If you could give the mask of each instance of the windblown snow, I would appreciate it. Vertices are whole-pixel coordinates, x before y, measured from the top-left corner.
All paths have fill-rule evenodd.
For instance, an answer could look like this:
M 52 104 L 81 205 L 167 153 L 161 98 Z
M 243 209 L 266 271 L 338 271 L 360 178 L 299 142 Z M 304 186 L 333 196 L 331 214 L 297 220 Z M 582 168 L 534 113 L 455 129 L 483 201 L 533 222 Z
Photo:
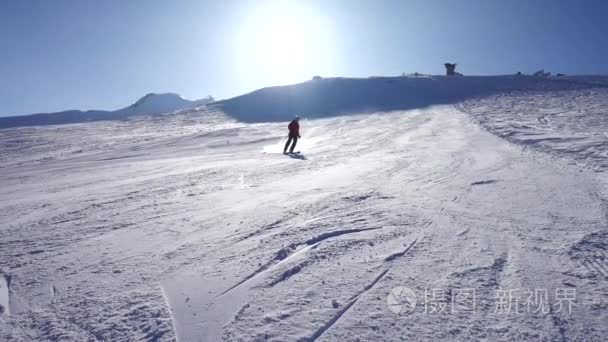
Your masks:
M 315 83 L 254 93 L 212 106 L 190 109 L 159 117 L 53 126 L 0 129 L 0 340 L 149 341 L 385 341 L 482 340 L 605 341 L 608 337 L 608 199 L 606 191 L 608 77 L 539 78 L 535 77 L 434 77 L 422 79 L 316 80 L 327 91 L 311 92 Z M 287 105 L 273 97 L 286 89 L 304 94 L 292 102 L 290 110 L 305 118 L 301 123 L 300 159 L 281 155 L 286 132 Z M 362 101 L 365 84 L 374 88 L 380 84 L 386 96 Z M 343 94 L 332 104 L 321 104 L 332 91 Z

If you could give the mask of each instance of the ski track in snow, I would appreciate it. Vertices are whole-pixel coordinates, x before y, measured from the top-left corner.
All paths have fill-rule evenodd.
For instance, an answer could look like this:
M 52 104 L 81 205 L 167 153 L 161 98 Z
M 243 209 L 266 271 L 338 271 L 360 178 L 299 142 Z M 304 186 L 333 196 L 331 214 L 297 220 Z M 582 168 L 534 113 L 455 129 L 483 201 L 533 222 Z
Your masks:
M 304 120 L 298 148 L 307 157 L 303 161 L 281 155 L 285 123 L 241 124 L 216 112 L 192 110 L 169 116 L 126 121 L 0 130 L 0 238 L 0 277 L 0 304 L 11 312 L 0 316 L 0 340 L 50 340 L 249 341 L 492 340 L 605 340 L 607 336 L 608 198 L 605 193 L 606 141 L 606 83 L 599 78 L 596 88 L 501 93 L 450 105 L 407 111 Z M 578 292 L 572 315 L 553 308 L 547 313 L 499 314 L 493 311 L 496 292 L 501 289 L 554 289 L 573 288 Z M 476 288 L 477 310 L 471 313 L 424 313 L 424 289 L 461 289 Z M 408 286 L 418 295 L 416 311 L 400 316 L 388 310 L 385 297 L 396 286 Z

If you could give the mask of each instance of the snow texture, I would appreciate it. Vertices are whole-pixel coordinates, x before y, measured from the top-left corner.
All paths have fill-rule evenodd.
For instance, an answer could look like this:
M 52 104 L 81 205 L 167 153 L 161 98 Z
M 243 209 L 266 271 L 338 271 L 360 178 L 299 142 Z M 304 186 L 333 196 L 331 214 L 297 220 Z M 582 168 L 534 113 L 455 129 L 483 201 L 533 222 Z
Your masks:
M 608 337 L 607 214 L 605 130 L 608 77 L 543 78 L 502 76 L 498 77 L 323 79 L 313 100 L 314 83 L 267 89 L 210 106 L 187 109 L 171 115 L 55 126 L 21 127 L 0 130 L 0 280 L 0 303 L 6 311 L 0 315 L 0 340 L 119 341 L 266 341 L 457 341 L 488 340 L 605 341 Z M 505 289 L 548 289 L 548 312 L 496 312 L 496 294 Z M 295 114 L 305 117 L 298 147 L 306 159 L 287 158 L 281 154 L 288 122 L 276 122 Z M 413 311 L 398 315 L 386 301 L 402 285 L 418 296 Z M 476 289 L 476 308 L 473 312 L 450 312 L 454 289 Z M 426 289 L 444 289 L 437 302 L 449 304 L 445 312 L 427 312 Z M 571 314 L 556 305 L 557 289 L 577 292 Z M 290 89 L 293 102 L 288 106 L 283 94 Z M 334 103 L 325 101 L 338 93 Z

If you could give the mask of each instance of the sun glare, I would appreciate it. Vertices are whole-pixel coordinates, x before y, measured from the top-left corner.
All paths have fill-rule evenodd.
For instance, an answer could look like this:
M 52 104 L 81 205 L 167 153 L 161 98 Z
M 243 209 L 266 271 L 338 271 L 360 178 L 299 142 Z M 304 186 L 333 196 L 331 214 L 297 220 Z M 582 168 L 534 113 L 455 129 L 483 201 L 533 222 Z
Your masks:
M 290 18 L 272 17 L 266 22 L 261 24 L 257 30 L 257 46 L 260 59 L 279 71 L 284 72 L 292 68 L 299 68 L 303 66 L 307 59 L 307 49 L 310 48 L 304 23 L 298 22 L 298 18 Z
M 269 85 L 291 83 L 311 78 L 315 74 L 328 70 L 332 60 L 330 50 L 330 33 L 319 12 L 315 13 L 313 9 L 305 6 L 305 2 L 296 4 L 292 3 L 281 2 L 258 5 L 248 13 L 246 20 L 238 24 L 240 33 L 236 41 L 237 51 L 235 63 L 247 77 L 261 78 Z

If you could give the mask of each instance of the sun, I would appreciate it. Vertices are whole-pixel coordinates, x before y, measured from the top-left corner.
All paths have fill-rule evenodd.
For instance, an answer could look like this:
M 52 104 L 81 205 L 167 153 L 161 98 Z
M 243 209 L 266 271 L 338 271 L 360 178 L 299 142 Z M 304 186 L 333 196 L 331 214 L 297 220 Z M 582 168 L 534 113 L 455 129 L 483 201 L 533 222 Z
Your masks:
M 286 72 L 291 69 L 295 69 L 303 67 L 308 59 L 308 52 L 311 47 L 307 30 L 304 24 L 299 17 L 292 17 L 274 16 L 269 18 L 266 22 L 260 24 L 257 28 L 255 43 L 259 60 L 262 64 L 266 64 L 279 72 Z
M 315 12 L 313 8 L 307 7 L 305 2 L 283 2 L 268 2 L 263 5 L 256 5 L 239 25 L 239 34 L 235 42 L 237 46 L 235 59 L 236 63 L 247 76 L 262 78 L 269 85 L 287 84 L 310 78 L 314 75 L 327 70 L 332 61 L 330 36 L 329 31 L 321 13 Z

